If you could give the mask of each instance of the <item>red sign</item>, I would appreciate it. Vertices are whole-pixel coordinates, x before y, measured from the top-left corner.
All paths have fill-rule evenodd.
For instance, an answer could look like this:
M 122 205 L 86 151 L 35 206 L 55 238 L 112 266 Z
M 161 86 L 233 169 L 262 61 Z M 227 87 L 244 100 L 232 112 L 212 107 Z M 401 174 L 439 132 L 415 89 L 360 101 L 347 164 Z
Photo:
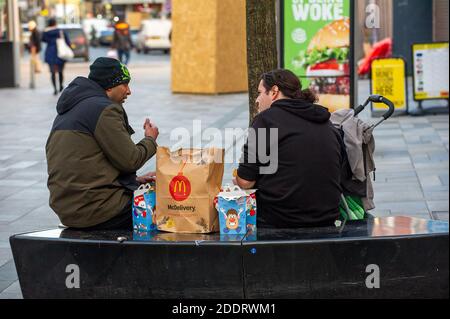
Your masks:
M 170 183 L 169 188 L 170 193 L 173 199 L 177 201 L 183 201 L 187 199 L 190 195 L 191 193 L 191 184 L 190 182 L 186 177 L 181 174 L 177 175 L 179 176 L 174 177 Z

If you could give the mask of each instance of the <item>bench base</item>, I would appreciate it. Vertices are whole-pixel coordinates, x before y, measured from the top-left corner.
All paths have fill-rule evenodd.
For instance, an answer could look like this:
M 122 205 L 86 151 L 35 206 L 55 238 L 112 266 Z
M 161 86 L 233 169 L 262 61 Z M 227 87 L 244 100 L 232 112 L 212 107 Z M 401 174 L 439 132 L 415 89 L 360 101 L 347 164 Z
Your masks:
M 10 241 L 24 298 L 152 298 L 159 299 L 200 298 L 238 299 L 253 298 L 448 298 L 449 290 L 448 223 L 403 217 L 388 217 L 348 223 L 343 230 L 334 227 L 291 230 L 269 230 L 259 229 L 256 236 L 187 235 L 183 234 L 155 233 L 145 236 L 137 233 L 103 232 L 85 232 L 61 229 L 11 236 Z

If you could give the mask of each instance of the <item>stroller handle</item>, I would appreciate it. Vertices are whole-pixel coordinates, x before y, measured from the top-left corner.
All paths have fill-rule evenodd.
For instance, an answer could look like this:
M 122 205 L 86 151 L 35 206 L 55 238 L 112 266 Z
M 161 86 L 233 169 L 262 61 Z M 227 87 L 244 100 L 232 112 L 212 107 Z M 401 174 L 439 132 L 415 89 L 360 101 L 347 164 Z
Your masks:
M 363 105 L 361 105 L 355 109 L 355 116 L 356 116 L 361 113 L 370 102 L 375 103 L 382 103 L 388 106 L 390 108 L 389 109 L 382 117 L 386 120 L 392 116 L 395 112 L 395 107 L 392 101 L 380 95 L 371 95 Z

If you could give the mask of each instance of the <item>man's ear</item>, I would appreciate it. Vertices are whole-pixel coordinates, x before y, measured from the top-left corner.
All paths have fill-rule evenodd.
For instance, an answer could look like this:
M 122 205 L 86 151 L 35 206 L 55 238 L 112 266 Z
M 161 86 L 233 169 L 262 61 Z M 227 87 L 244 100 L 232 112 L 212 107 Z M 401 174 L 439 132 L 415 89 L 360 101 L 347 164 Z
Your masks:
M 111 98 L 112 96 L 112 90 L 110 89 L 106 89 L 105 92 L 108 98 Z
M 110 89 L 106 89 L 105 92 L 108 97 L 109 97 L 112 91 L 111 87 Z
M 274 85 L 276 86 L 273 86 L 271 92 L 272 100 L 275 100 L 278 96 L 280 91 L 278 86 Z

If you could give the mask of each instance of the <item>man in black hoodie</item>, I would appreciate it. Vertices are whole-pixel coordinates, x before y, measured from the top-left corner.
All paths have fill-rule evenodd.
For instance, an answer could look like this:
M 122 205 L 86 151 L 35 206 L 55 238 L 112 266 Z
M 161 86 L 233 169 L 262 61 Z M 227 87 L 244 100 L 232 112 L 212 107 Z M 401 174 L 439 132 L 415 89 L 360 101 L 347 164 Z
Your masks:
M 300 80 L 289 70 L 277 70 L 264 74 L 261 78 L 257 103 L 261 112 L 255 119 L 251 128 L 255 134 L 249 134 L 249 139 L 244 147 L 244 153 L 237 174 L 236 183 L 244 189 L 257 188 L 258 227 L 267 228 L 293 228 L 332 225 L 339 217 L 339 206 L 341 193 L 340 178 L 342 161 L 340 135 L 330 122 L 330 114 L 326 108 L 315 104 L 318 98 L 309 90 L 302 90 Z M 276 170 L 267 169 L 276 165 Z
M 158 132 L 158 128 L 147 119 L 144 124 L 145 136 L 137 145 L 130 139 L 134 132 L 128 122 L 127 115 L 122 105 L 130 94 L 129 83 L 131 79 L 128 69 L 116 59 L 100 58 L 91 64 L 89 78 L 77 77 L 64 91 L 56 106 L 58 114 L 54 122 L 46 147 L 48 170 L 48 187 L 50 191 L 50 205 L 64 225 L 74 228 L 103 230 L 116 229 L 132 229 L 132 216 L 131 212 L 133 191 L 142 183 L 149 181 L 150 176 L 137 177 L 136 172 L 156 153 Z

